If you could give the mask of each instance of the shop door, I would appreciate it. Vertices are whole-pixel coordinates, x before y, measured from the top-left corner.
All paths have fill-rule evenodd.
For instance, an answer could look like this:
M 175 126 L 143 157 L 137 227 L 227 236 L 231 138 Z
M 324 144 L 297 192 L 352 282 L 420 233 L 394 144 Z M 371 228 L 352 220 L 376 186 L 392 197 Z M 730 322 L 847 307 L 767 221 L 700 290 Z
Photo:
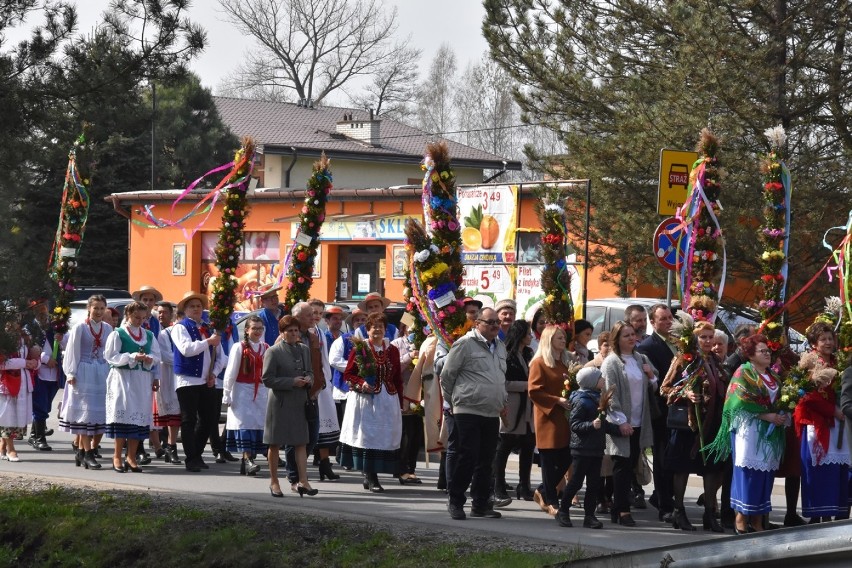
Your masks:
M 339 246 L 339 266 L 338 299 L 342 301 L 355 301 L 363 299 L 370 292 L 378 292 L 384 296 L 384 279 L 379 277 L 379 268 L 386 256 L 386 250 L 384 246 Z

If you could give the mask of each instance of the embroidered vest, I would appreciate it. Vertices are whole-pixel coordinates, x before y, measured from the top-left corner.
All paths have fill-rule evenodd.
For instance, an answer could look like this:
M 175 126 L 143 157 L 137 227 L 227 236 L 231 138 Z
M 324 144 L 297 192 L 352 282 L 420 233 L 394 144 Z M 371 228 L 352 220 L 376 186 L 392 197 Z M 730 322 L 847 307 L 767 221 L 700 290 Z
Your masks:
M 124 327 L 119 327 L 117 330 L 119 337 L 121 340 L 121 353 L 139 353 L 141 349 L 146 354 L 150 355 L 154 336 L 149 330 L 143 330 L 146 335 L 146 343 L 144 347 L 135 342 L 131 337 L 128 331 Z M 111 368 L 130 369 L 130 365 L 110 365 Z
M 204 354 L 203 352 L 195 356 L 189 357 L 184 356 L 172 341 L 172 345 L 174 360 L 174 374 L 201 378 L 203 370 Z M 189 318 L 185 318 L 178 323 L 185 327 L 190 337 L 194 341 L 200 341 L 204 339 L 196 323 Z
M 349 385 L 345 381 L 343 377 L 343 372 L 333 368 L 333 373 L 332 384 L 339 390 L 344 393 L 349 391 Z M 348 361 L 353 345 L 351 338 L 354 333 L 350 332 L 342 335 L 343 347 L 343 360 Z
M 147 320 L 143 322 L 143 329 L 149 330 L 153 333 L 156 338 L 159 334 L 161 327 L 157 317 L 152 315 Z

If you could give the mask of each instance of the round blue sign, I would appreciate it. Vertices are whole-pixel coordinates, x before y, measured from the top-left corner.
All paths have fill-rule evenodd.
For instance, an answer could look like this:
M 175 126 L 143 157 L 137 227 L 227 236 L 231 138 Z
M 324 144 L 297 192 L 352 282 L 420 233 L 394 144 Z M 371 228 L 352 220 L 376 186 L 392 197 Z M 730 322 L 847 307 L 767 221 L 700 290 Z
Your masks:
M 658 226 L 654 233 L 653 248 L 654 256 L 662 266 L 668 270 L 676 270 L 677 264 L 683 262 L 687 244 L 685 239 L 681 240 L 680 238 L 683 234 L 683 228 L 678 228 L 682 223 L 675 218 L 667 218 Z M 680 246 L 677 245 L 680 239 Z

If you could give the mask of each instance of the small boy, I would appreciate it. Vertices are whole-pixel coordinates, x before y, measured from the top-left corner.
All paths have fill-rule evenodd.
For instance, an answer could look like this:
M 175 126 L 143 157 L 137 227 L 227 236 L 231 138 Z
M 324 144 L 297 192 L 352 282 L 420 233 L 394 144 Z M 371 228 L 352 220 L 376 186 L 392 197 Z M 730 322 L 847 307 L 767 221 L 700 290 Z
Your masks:
M 604 379 L 599 369 L 592 367 L 585 367 L 578 372 L 576 379 L 580 389 L 571 395 L 571 448 L 573 471 L 571 478 L 563 490 L 562 498 L 556 519 L 561 527 L 572 527 L 569 511 L 573 499 L 586 479 L 586 492 L 584 502 L 585 517 L 582 525 L 587 528 L 600 529 L 603 525 L 594 515 L 597 498 L 599 492 L 601 465 L 605 447 L 605 434 L 619 435 L 618 426 L 600 418 L 599 406 Z

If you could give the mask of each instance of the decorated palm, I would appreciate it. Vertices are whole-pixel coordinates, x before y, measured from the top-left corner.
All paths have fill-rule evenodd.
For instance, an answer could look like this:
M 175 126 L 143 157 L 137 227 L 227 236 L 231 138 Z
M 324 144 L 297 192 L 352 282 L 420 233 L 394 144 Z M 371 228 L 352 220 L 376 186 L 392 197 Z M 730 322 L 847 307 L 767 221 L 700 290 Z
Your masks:
M 313 172 L 307 183 L 304 204 L 299 215 L 299 225 L 293 246 L 285 262 L 288 281 L 284 305 L 289 312 L 296 303 L 308 300 L 313 280 L 313 273 L 320 240 L 320 232 L 324 221 L 328 196 L 332 188 L 332 175 L 329 167 L 330 161 L 323 152 L 319 161 L 313 163 Z

